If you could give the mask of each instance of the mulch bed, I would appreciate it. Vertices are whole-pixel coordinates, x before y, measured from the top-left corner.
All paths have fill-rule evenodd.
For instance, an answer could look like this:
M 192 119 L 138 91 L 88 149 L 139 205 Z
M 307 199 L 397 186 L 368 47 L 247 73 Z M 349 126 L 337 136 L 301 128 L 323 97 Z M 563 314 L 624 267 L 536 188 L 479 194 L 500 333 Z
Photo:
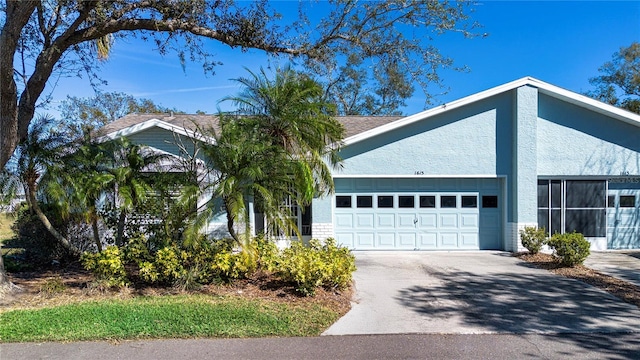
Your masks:
M 95 287 L 92 275 L 79 266 L 63 269 L 9 274 L 11 281 L 23 290 L 8 296 L 0 296 L 0 312 L 17 309 L 49 307 L 72 303 L 95 300 L 118 299 L 125 299 L 140 296 L 156 296 L 185 294 L 226 295 L 255 299 L 256 298 L 292 304 L 307 304 L 312 303 L 324 306 L 343 315 L 350 310 L 352 292 L 351 288 L 341 291 L 333 289 L 318 289 L 315 296 L 304 296 L 297 292 L 293 284 L 283 282 L 268 273 L 257 273 L 250 278 L 235 281 L 228 284 L 205 285 L 197 290 L 188 291 L 170 287 L 148 286 L 137 283 L 119 290 L 107 290 Z M 51 285 L 61 284 L 62 286 Z
M 561 276 L 581 281 L 605 291 L 621 299 L 626 302 L 640 307 L 640 287 L 625 281 L 609 276 L 581 265 L 570 267 L 566 267 L 561 264 L 557 258 L 550 254 L 540 253 L 536 254 L 520 253 L 515 255 L 521 259 L 528 262 L 537 267 L 548 270 Z

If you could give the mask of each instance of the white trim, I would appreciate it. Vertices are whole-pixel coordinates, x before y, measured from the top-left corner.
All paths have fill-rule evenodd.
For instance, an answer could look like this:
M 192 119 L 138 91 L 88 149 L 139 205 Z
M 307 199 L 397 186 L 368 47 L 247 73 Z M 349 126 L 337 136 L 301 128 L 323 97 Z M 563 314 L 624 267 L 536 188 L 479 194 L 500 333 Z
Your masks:
M 333 174 L 332 177 L 335 178 L 395 178 L 393 179 L 399 178 L 418 179 L 422 178 L 429 179 L 450 178 L 461 179 L 470 178 L 497 179 L 506 177 L 506 175 L 482 175 L 484 174 L 476 175 L 472 174 L 458 175 L 436 174 L 438 175 L 379 175 L 381 174 L 374 175 L 358 174 L 360 175 L 337 174 Z
M 135 124 L 113 132 L 107 134 L 97 139 L 98 142 L 102 142 L 111 140 L 122 137 L 126 137 L 143 131 L 155 127 L 167 130 L 171 132 L 208 143 L 215 143 L 215 138 L 202 135 L 194 131 L 165 122 L 154 118 L 141 123 Z
M 344 139 L 343 144 L 350 145 L 384 133 L 443 113 L 451 110 L 456 109 L 501 93 L 515 89 L 519 87 L 528 85 L 538 88 L 543 94 L 554 97 L 578 106 L 583 107 L 628 123 L 636 126 L 640 126 L 640 115 L 632 113 L 627 111 L 574 92 L 544 82 L 531 77 L 525 77 L 475 94 L 474 94 L 404 118 L 395 121 L 352 136 Z

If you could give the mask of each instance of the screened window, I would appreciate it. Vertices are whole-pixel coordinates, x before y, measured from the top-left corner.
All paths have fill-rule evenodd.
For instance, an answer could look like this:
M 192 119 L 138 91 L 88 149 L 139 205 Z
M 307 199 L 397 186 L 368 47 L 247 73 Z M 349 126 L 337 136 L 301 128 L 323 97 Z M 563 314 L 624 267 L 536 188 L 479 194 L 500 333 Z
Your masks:
M 357 207 L 360 208 L 372 208 L 372 196 L 357 196 Z
M 613 208 L 615 208 L 615 195 L 609 195 L 607 201 L 608 207 Z
M 394 204 L 393 200 L 393 196 L 388 196 L 384 195 L 386 196 L 378 196 L 377 201 L 378 199 L 378 208 L 393 208 L 393 204 Z
M 462 196 L 461 198 L 461 202 L 462 208 L 477 208 L 477 196 Z
M 352 206 L 352 197 L 350 196 L 336 196 L 336 207 L 339 208 L 351 208 Z
M 443 208 L 456 208 L 457 206 L 457 200 L 456 196 L 441 196 L 440 201 L 440 207 Z
M 420 196 L 420 208 L 435 208 L 436 206 L 436 201 L 435 196 L 429 195 L 423 195 L 425 196 Z
M 399 208 L 414 208 L 415 206 L 415 197 L 413 196 L 399 196 L 398 199 L 398 204 Z
M 607 200 L 610 206 L 614 206 L 615 198 L 607 198 L 606 191 L 606 181 L 602 180 L 538 180 L 538 225 L 547 229 L 550 234 L 571 232 L 575 231 L 581 233 L 586 237 L 606 237 L 606 212 Z

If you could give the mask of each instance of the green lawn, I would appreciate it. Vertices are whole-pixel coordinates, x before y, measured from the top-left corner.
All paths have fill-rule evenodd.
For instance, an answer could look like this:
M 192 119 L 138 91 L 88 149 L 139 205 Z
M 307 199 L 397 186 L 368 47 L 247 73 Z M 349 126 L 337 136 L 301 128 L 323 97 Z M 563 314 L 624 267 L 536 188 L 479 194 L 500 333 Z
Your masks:
M 51 308 L 28 310 L 16 310 L 0 313 L 0 342 L 61 341 L 74 341 L 155 338 L 182 338 L 205 337 L 224 338 L 239 337 L 304 336 L 316 336 L 338 319 L 338 314 L 324 307 L 314 304 L 297 305 L 257 299 L 250 300 L 228 296 L 178 295 L 180 296 L 143 297 L 126 300 L 113 300 L 72 304 Z
M 12 238 L 14 234 L 10 227 L 13 223 L 15 219 L 12 215 L 9 215 L 4 213 L 0 213 L 0 244 L 5 240 Z

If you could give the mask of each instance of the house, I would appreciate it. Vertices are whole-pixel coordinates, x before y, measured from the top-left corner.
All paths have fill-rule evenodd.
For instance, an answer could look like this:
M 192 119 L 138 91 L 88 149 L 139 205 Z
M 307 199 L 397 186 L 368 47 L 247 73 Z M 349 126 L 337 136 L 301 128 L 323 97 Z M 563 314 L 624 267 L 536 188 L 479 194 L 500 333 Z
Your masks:
M 542 226 L 552 232 L 582 232 L 595 250 L 640 248 L 640 116 L 530 77 L 526 77 L 407 117 L 341 117 L 347 133 L 342 150 L 343 168 L 334 174 L 335 194 L 314 200 L 309 211 L 298 212 L 298 221 L 304 235 L 320 238 L 334 237 L 340 244 L 359 250 L 469 250 L 498 249 L 510 251 L 520 250 L 519 231 L 526 226 Z M 178 155 L 172 140 L 176 137 L 194 137 L 193 123 L 216 125 L 216 117 L 201 115 L 139 115 L 131 114 L 104 128 L 109 137 L 127 136 L 132 140 Z M 261 226 L 258 215 L 252 222 L 254 229 Z

